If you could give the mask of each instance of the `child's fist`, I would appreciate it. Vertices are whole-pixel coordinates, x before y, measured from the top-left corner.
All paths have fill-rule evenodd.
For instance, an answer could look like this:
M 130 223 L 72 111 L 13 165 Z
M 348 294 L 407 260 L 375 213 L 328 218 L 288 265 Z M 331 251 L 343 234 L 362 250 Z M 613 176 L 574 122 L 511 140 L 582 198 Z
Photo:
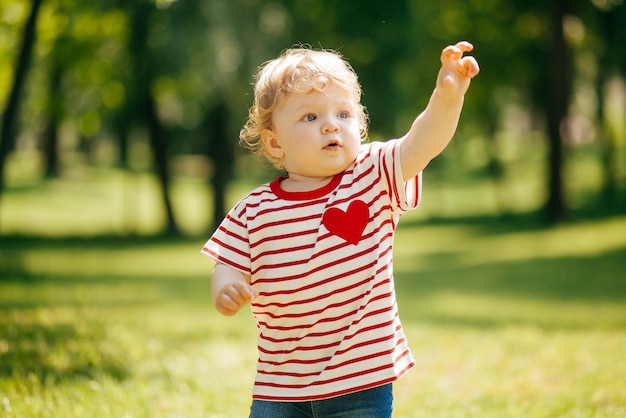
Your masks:
M 227 284 L 220 290 L 215 302 L 216 308 L 223 315 L 231 316 L 235 314 L 246 304 L 252 301 L 259 293 L 247 283 L 239 281 L 234 281 Z

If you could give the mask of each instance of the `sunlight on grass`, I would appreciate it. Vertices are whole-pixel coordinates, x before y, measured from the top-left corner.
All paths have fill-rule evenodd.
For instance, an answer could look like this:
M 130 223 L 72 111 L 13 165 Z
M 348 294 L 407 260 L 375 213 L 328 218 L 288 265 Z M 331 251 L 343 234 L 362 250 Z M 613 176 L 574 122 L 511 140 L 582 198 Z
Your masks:
M 140 173 L 131 174 L 119 171 L 113 171 L 105 173 L 91 173 L 86 176 L 62 180 L 53 180 L 48 183 L 46 188 L 38 189 L 36 193 L 31 193 L 28 186 L 3 196 L 3 203 L 0 207 L 0 224 L 4 233 L 36 234 L 50 236 L 92 236 L 100 234 L 129 234 L 144 235 L 158 233 L 164 222 L 164 213 L 157 180 L 153 175 Z M 205 183 L 197 180 L 177 179 L 171 185 L 172 200 L 181 229 L 187 233 L 194 234 L 208 228 L 212 211 L 212 204 L 209 198 L 209 192 Z
M 102 235 L 147 235 L 159 233 L 164 225 L 164 210 L 157 178 L 151 173 L 132 173 L 116 170 L 93 171 L 61 180 L 51 180 L 43 185 L 28 185 L 9 190 L 3 196 L 0 208 L 0 231 L 4 234 L 20 234 L 55 237 L 62 236 L 88 237 Z M 170 189 L 172 203 L 178 225 L 182 232 L 192 237 L 209 230 L 213 209 L 210 191 L 205 181 L 191 178 L 173 178 Z M 229 201 L 232 205 L 253 187 L 247 182 L 232 181 L 228 191 Z
M 71 235 L 89 236 L 125 232 L 141 234 L 158 232 L 163 212 L 158 195 L 158 185 L 154 176 L 142 175 L 131 176 L 121 172 L 114 172 L 104 176 L 92 174 L 71 179 L 50 181 L 45 188 L 40 188 L 33 193 L 27 188 L 13 192 L 4 197 L 0 210 L 2 230 L 5 234 L 10 233 L 43 234 L 49 236 Z
M 416 254 L 430 254 L 450 252 L 460 252 L 459 263 L 478 264 L 485 262 L 522 260 L 533 258 L 550 258 L 568 256 L 592 257 L 605 252 L 626 247 L 626 218 L 619 217 L 538 230 L 521 230 L 511 231 L 505 234 L 492 234 L 480 230 L 480 228 L 467 225 L 439 226 L 414 228 L 408 227 L 401 227 L 397 235 L 397 244 L 394 248 L 396 259 L 405 256 L 410 257 Z M 422 235 L 428 237 L 427 241 L 421 240 Z
M 36 274 L 46 273 L 64 275 L 99 276 L 99 275 L 116 276 L 136 275 L 151 277 L 171 276 L 174 272 L 177 276 L 192 276 L 203 275 L 208 278 L 213 265 L 207 258 L 199 256 L 203 243 L 200 239 L 197 243 L 175 244 L 144 245 L 130 251 L 124 247 L 107 246 L 106 248 L 81 248 L 80 243 L 71 249 L 50 247 L 46 248 L 39 247 L 22 251 L 18 257 L 24 272 Z M 172 271 L 173 260 L 175 259 L 176 269 Z
M 626 344 L 623 332 L 549 331 L 530 326 L 523 327 L 511 326 L 490 330 L 455 327 L 443 329 L 426 325 L 422 327 L 410 326 L 408 332 L 417 364 L 416 369 L 396 384 L 396 398 L 406 400 L 397 403 L 396 414 L 401 417 L 500 417 L 507 416 L 522 417 L 591 416 L 614 417 L 626 413 L 623 405 L 625 386 L 622 377 L 626 371 L 622 357 Z
M 475 240 L 472 247 L 464 256 L 464 262 L 473 263 L 500 261 L 510 261 L 534 258 L 551 258 L 567 256 L 578 257 L 592 257 L 605 252 L 626 247 L 626 218 L 617 218 L 593 222 L 557 227 L 539 232 L 533 231 L 510 233 L 496 237 L 488 236 L 483 239 Z M 483 255 L 482 259 L 479 254 Z

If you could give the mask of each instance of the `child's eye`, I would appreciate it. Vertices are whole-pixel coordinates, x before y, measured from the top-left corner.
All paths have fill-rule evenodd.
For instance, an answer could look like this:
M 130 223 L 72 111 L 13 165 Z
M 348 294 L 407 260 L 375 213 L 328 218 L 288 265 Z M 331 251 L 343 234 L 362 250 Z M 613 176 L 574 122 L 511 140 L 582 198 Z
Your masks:
M 350 113 L 347 111 L 341 111 L 338 116 L 340 117 L 338 118 L 346 119 L 350 117 Z
M 306 114 L 302 119 L 303 121 L 308 122 L 314 121 L 316 118 L 317 117 L 313 114 Z

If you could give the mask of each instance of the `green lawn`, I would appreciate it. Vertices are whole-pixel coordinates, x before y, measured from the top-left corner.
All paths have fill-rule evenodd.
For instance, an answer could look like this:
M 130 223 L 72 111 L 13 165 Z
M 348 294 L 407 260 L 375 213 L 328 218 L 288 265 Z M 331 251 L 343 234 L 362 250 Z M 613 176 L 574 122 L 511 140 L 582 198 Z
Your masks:
M 417 214 L 403 220 L 397 236 L 395 254 L 396 282 L 400 311 L 418 367 L 395 385 L 395 417 L 626 417 L 626 216 L 586 221 L 548 228 L 520 219 L 428 223 Z M 0 417 L 246 417 L 256 357 L 254 323 L 246 310 L 231 319 L 217 315 L 210 301 L 208 280 L 211 264 L 198 253 L 204 238 L 172 241 L 143 238 L 42 238 L 0 236 Z M 3 201 L 5 218 L 19 219 L 19 204 L 28 213 L 37 211 L 31 205 L 55 194 L 48 190 L 18 191 Z M 50 205 L 69 209 L 72 205 L 57 196 Z M 91 195 L 115 193 L 114 189 L 91 190 Z M 92 215 L 105 210 L 95 206 Z M 72 217 L 65 213 L 58 220 Z

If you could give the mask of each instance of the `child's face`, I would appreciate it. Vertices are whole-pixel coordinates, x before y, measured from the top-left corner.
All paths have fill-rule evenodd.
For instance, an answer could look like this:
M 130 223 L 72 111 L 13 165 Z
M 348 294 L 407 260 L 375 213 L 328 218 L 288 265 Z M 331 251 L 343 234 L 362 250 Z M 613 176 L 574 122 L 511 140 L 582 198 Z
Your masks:
M 263 130 L 262 140 L 270 154 L 281 161 L 285 169 L 291 177 L 298 176 L 309 179 L 333 176 L 347 169 L 356 157 L 361 142 L 357 108 L 351 95 L 331 84 L 322 91 L 313 90 L 309 93 L 291 93 L 279 105 L 272 118 L 273 127 Z

